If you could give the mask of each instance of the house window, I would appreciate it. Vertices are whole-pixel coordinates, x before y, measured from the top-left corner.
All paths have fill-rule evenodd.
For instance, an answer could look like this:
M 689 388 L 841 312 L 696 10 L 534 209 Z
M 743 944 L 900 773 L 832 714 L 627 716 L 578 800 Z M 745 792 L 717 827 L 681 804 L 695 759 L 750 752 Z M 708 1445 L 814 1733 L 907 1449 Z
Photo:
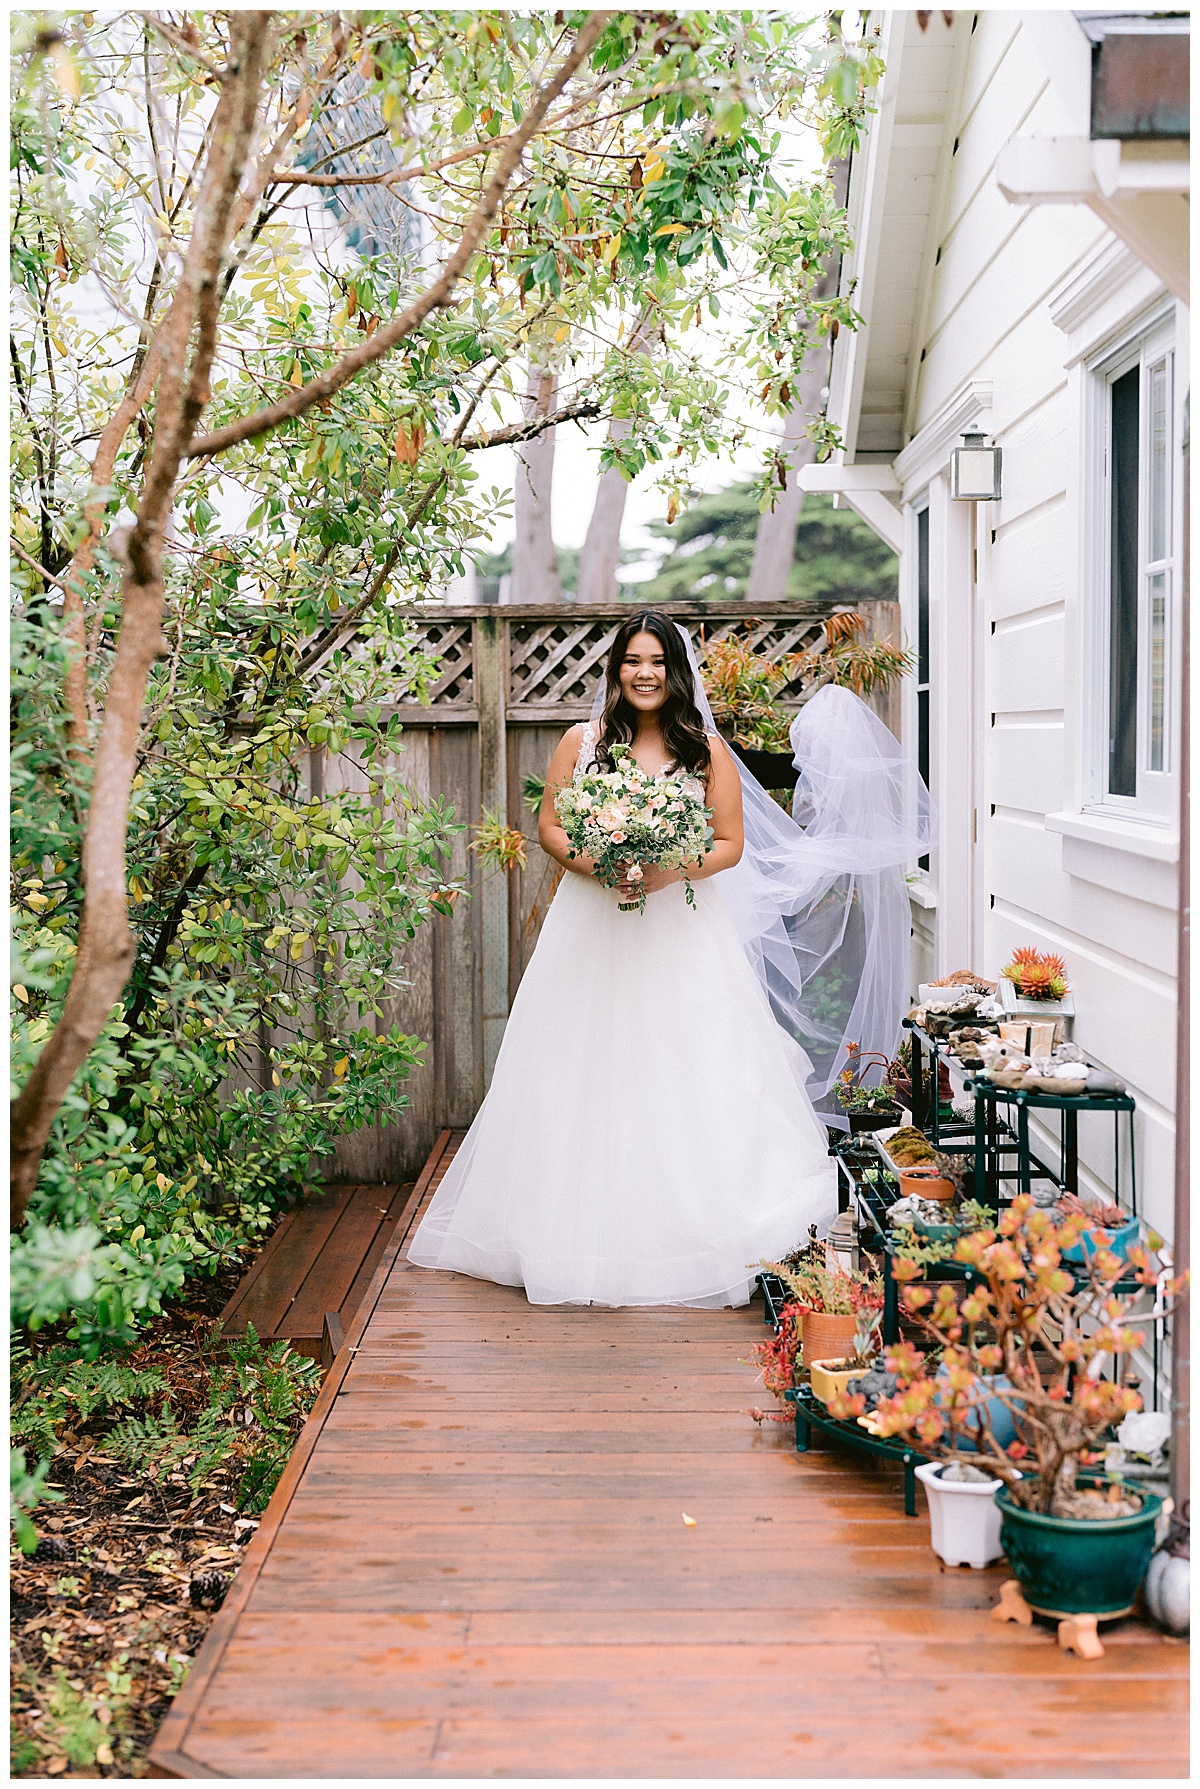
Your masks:
M 1171 751 L 1172 616 L 1175 596 L 1174 411 L 1174 358 L 1169 337 L 1160 329 L 1127 346 L 1119 359 L 1104 370 L 1107 641 L 1107 758 L 1103 786 L 1105 805 L 1167 816 L 1172 808 Z
M 927 507 L 917 513 L 917 637 L 918 643 L 917 702 L 918 770 L 925 787 L 930 788 L 930 513 Z M 929 870 L 930 858 L 926 854 L 918 860 L 922 869 Z

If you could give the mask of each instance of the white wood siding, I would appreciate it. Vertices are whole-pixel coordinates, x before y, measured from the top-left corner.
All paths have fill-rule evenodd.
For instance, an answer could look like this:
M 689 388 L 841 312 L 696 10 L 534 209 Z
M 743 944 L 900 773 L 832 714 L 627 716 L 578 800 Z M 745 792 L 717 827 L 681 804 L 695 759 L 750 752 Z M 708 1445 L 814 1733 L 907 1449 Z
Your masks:
M 864 216 L 862 227 L 878 234 L 877 289 L 909 288 L 919 247 L 924 285 L 907 304 L 908 341 L 897 344 L 900 305 L 881 297 L 881 337 L 858 347 L 867 356 L 857 448 L 876 448 L 870 419 L 894 409 L 898 364 L 908 382 L 902 443 L 929 430 L 975 381 L 992 392 L 987 425 L 1004 452 L 1002 502 L 971 509 L 949 501 L 943 465 L 904 491 L 907 503 L 930 501 L 933 693 L 932 777 L 943 833 L 931 878 L 937 911 L 914 905 L 913 977 L 965 967 L 996 973 L 1018 943 L 1059 951 L 1066 959 L 1077 1004 L 1076 1039 L 1127 1082 L 1136 1099 L 1140 1205 L 1153 1224 L 1170 1233 L 1174 1083 L 1175 920 L 1169 864 L 1143 864 L 1099 845 L 1076 845 L 1046 827 L 1046 816 L 1078 805 L 1077 749 L 1086 591 L 1079 520 L 1086 467 L 1067 337 L 1052 318 L 1049 297 L 1110 238 L 1086 208 L 1065 206 L 1023 209 L 1007 204 L 995 184 L 995 158 L 1015 134 L 1087 133 L 1087 121 L 1069 117 L 1017 12 L 958 13 L 924 92 L 924 120 L 941 119 L 935 174 L 908 175 L 903 163 L 887 186 L 888 217 Z M 929 54 L 938 14 L 923 37 L 911 12 L 900 38 L 895 119 L 912 125 L 922 114 L 918 57 Z M 1081 1127 L 1085 1178 L 1096 1188 L 1112 1185 L 1111 1119 Z M 915 549 L 902 577 L 906 634 L 915 642 Z M 933 194 L 918 245 L 915 214 L 926 192 Z

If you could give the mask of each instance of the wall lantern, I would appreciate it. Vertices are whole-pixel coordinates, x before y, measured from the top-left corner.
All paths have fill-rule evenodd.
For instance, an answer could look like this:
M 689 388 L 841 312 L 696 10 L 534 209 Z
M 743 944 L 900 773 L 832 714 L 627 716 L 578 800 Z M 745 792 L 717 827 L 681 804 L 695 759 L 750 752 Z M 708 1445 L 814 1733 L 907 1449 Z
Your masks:
M 963 436 L 963 445 L 953 450 L 951 457 L 951 494 L 953 498 L 971 501 L 988 501 L 999 500 L 1001 493 L 1001 472 L 1002 450 L 998 447 L 985 445 L 984 434 L 967 432 Z

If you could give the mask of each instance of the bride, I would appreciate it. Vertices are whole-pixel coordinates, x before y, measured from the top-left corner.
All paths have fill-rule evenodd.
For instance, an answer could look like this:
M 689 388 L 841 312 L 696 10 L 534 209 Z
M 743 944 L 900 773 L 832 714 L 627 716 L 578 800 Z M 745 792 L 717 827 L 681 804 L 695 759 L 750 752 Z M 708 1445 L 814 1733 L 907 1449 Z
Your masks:
M 825 1128 L 809 1094 L 827 1094 L 843 1034 L 819 1005 L 805 1013 L 798 962 L 824 993 L 846 982 L 845 957 L 877 958 L 868 875 L 856 877 L 822 833 L 820 789 L 797 788 L 808 809 L 804 832 L 764 795 L 716 733 L 686 633 L 668 618 L 648 609 L 629 617 L 616 634 L 591 721 L 566 733 L 551 762 L 538 828 L 541 846 L 565 870 L 513 1003 L 487 1097 L 415 1235 L 407 1258 L 416 1264 L 524 1287 L 531 1303 L 724 1306 L 748 1302 L 756 1261 L 786 1253 L 815 1225 L 826 1230 L 836 1213 L 836 1179 Z M 612 768 L 609 747 L 625 742 L 647 773 L 682 773 L 696 784 L 712 814 L 713 846 L 688 872 L 695 906 L 687 905 L 681 872 L 646 867 L 644 911 L 620 911 L 637 890 L 600 884 L 588 859 L 572 855 L 554 809 L 554 791 L 579 771 Z M 805 916 L 823 941 L 805 959 Z M 858 699 L 842 690 L 818 693 L 845 699 L 880 727 Z M 902 991 L 890 1022 L 898 1029 Z

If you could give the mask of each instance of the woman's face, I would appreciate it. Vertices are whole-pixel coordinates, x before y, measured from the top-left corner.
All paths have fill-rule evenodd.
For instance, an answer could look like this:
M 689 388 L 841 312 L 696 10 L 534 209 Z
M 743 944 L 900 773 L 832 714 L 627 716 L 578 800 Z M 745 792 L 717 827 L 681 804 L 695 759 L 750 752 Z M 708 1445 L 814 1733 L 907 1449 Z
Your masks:
M 628 643 L 619 671 L 622 694 L 631 707 L 640 712 L 649 713 L 661 708 L 666 698 L 666 663 L 663 645 L 652 633 L 644 631 L 635 634 Z

